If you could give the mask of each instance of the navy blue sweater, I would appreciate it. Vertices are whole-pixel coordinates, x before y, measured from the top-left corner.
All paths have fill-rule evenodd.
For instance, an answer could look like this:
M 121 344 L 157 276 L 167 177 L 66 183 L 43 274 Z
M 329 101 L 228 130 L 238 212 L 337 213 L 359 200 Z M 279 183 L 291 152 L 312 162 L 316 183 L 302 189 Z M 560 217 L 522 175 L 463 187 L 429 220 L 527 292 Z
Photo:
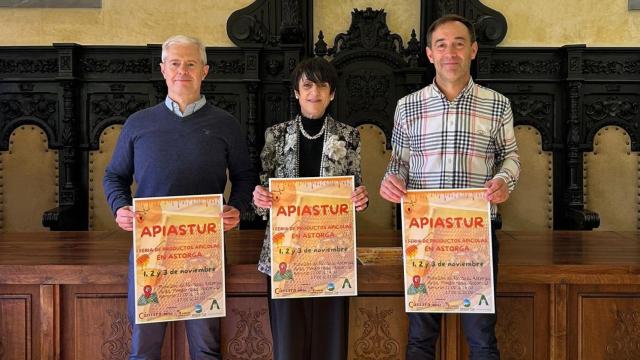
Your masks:
M 103 182 L 107 200 L 114 214 L 120 207 L 132 204 L 130 189 L 133 177 L 138 185 L 135 197 L 148 197 L 194 195 L 223 193 L 227 179 L 226 171 L 228 168 L 232 189 L 227 203 L 241 210 L 247 209 L 251 203 L 252 191 L 257 179 L 256 174 L 249 159 L 246 145 L 238 122 L 233 116 L 218 108 L 208 104 L 191 115 L 181 118 L 169 110 L 163 102 L 155 106 L 135 113 L 127 119 L 119 138 L 110 163 L 107 167 Z

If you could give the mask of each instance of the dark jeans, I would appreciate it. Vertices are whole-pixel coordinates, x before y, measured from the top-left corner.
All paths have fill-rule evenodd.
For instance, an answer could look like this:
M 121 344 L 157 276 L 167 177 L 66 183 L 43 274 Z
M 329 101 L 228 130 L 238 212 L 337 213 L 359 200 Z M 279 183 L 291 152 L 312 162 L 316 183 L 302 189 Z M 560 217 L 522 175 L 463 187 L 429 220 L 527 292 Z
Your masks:
M 325 298 L 278 299 L 269 299 L 269 307 L 271 327 L 273 338 L 274 360 L 342 360 L 347 358 L 348 314 L 348 297 L 327 297 Z
M 435 348 L 440 333 L 442 314 L 434 313 L 409 313 L 409 336 L 406 356 L 406 360 L 428 360 L 435 359 Z M 470 351 L 470 359 L 486 360 L 491 359 L 500 359 L 495 332 L 496 314 L 461 314 L 460 316 L 464 331 Z M 492 235 L 493 272 L 494 290 L 497 282 L 499 245 L 494 229 Z
M 135 325 L 135 303 L 136 305 L 134 282 L 133 257 L 133 250 L 129 256 L 128 291 L 128 315 L 132 328 L 131 351 L 129 358 L 131 360 L 159 360 L 161 357 L 161 351 L 167 322 Z M 216 318 L 206 318 L 208 319 L 189 320 L 185 321 L 190 356 L 192 360 L 206 360 L 221 359 L 220 348 L 220 319 Z

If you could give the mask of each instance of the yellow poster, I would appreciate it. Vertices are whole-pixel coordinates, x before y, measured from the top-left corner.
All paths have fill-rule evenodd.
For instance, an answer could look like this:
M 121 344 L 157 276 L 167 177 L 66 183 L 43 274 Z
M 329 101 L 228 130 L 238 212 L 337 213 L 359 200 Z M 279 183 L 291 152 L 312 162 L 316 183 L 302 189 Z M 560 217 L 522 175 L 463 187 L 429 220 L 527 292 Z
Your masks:
M 461 189 L 459 190 L 409 190 L 402 201 L 403 245 L 405 304 L 406 312 L 471 313 L 495 313 L 495 305 L 492 265 L 490 204 L 485 198 L 486 189 Z
M 133 203 L 135 216 L 133 236 L 134 240 L 136 319 L 136 324 L 205 318 L 225 316 L 224 232 L 221 218 L 223 202 L 222 195 L 197 195 L 192 196 L 145 198 L 134 199 Z
M 353 176 L 286 179 L 270 179 L 270 190 L 274 196 L 271 211 L 271 279 L 272 299 L 311 297 L 348 296 L 357 296 L 357 276 L 355 242 L 355 207 L 350 198 L 355 186 Z

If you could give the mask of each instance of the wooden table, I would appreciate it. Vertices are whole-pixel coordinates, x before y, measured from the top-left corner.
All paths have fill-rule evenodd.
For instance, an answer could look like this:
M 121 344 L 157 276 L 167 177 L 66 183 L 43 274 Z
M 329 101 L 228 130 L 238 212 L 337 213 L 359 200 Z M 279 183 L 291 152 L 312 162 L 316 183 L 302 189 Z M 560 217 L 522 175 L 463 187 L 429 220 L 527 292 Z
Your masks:
M 555 232 L 499 232 L 500 256 L 498 295 L 498 336 L 503 357 L 519 359 L 640 359 L 638 344 L 640 321 L 640 232 Z M 126 318 L 126 284 L 127 262 L 131 244 L 130 234 L 122 232 L 44 232 L 0 234 L 0 358 L 17 359 L 82 359 L 101 354 L 104 358 L 125 356 L 130 332 Z M 262 244 L 263 231 L 231 231 L 226 238 L 228 311 L 223 323 L 223 347 L 226 359 L 259 359 L 270 353 L 270 335 L 266 299 L 266 277 L 256 271 L 256 264 Z M 402 359 L 406 340 L 406 318 L 403 311 L 401 261 L 396 263 L 391 265 L 361 265 L 358 270 L 360 296 L 350 300 L 350 360 L 384 355 Z M 466 357 L 466 348 L 461 332 L 458 316 L 447 316 L 439 349 L 442 360 Z M 164 352 L 178 359 L 187 358 L 187 347 L 180 323 L 174 323 L 168 328 Z M 358 235 L 358 246 L 400 246 L 400 233 L 390 231 Z M 376 348 L 375 336 L 381 337 L 394 346 Z

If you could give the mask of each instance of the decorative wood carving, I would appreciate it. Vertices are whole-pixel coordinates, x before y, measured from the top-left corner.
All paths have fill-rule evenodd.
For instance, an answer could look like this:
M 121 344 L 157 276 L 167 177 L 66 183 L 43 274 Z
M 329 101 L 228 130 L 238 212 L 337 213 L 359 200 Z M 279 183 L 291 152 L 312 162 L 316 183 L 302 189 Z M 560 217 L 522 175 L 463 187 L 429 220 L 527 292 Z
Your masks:
M 46 59 L 40 59 L 36 60 L 26 59 L 20 59 L 16 60 L 10 59 L 0 59 L 0 74 L 50 74 L 58 72 L 58 58 L 48 58 Z
M 229 74 L 244 74 L 245 72 L 246 64 L 242 61 L 238 59 L 229 61 L 221 60 L 217 61 L 213 60 L 208 61 L 209 69 L 209 73 L 216 74 L 220 73 Z
M 102 359 L 111 360 L 118 360 L 125 359 L 128 357 L 131 346 L 132 327 L 131 326 L 126 313 L 107 308 L 106 314 L 111 321 L 109 334 L 101 346 Z
M 356 112 L 369 109 L 375 111 L 385 111 L 389 103 L 390 80 L 385 76 L 375 74 L 371 71 L 364 71 L 357 74 L 348 75 L 346 82 L 348 93 L 348 107 L 349 111 L 347 117 Z
M 362 332 L 358 338 L 354 341 L 353 345 L 355 349 L 356 359 L 361 360 L 390 360 L 399 358 L 403 350 L 397 340 L 393 338 L 389 330 L 390 322 L 393 321 L 394 310 L 390 308 L 380 309 L 376 306 L 374 309 L 370 309 L 362 307 L 358 308 L 359 312 L 366 318 L 362 327 Z
M 560 70 L 560 62 L 553 60 L 542 60 L 538 61 L 524 60 L 501 60 L 493 60 L 490 65 L 492 73 L 515 74 L 558 74 Z
M 8 142 L 11 134 L 15 128 L 27 122 L 34 123 L 46 130 L 50 141 L 56 142 L 58 107 L 57 94 L 37 93 L 32 93 L 31 90 L 25 94 L 15 93 L 5 93 L 0 95 L 0 125 L 3 129 L 2 134 L 2 142 L 0 146 L 3 149 L 8 149 Z
M 116 74 L 121 73 L 144 74 L 151 73 L 151 63 L 150 59 L 106 59 L 84 58 L 79 60 L 80 62 L 82 71 L 89 73 L 101 73 Z
M 363 10 L 353 9 L 352 20 L 348 32 L 336 35 L 333 47 L 327 49 L 321 31 L 315 47 L 317 55 L 327 54 L 333 57 L 332 62 L 340 75 L 337 87 L 337 119 L 353 126 L 370 123 L 383 129 L 389 148 L 395 106 L 398 99 L 411 91 L 422 87 L 422 74 L 424 70 L 417 67 L 418 42 L 414 32 L 407 48 L 404 48 L 402 37 L 391 32 L 386 23 L 386 13 L 383 9 L 377 10 L 369 8 Z
M 544 149 L 552 149 L 553 145 L 554 108 L 555 104 L 553 95 L 547 94 L 514 94 L 504 93 L 510 100 L 514 117 L 515 125 L 530 125 L 534 127 L 541 133 Z
M 531 358 L 531 349 L 528 349 L 523 340 L 530 339 L 530 334 L 523 334 L 521 331 L 523 326 L 522 321 L 522 314 L 529 314 L 532 309 L 528 307 L 522 302 L 510 302 L 508 306 L 504 306 L 500 307 L 499 318 L 499 326 L 496 327 L 496 335 L 499 345 L 501 354 L 503 358 L 518 360 Z M 524 326 L 529 325 L 524 323 Z
M 629 60 L 623 61 L 614 61 L 616 60 L 607 61 L 584 59 L 582 65 L 582 70 L 583 74 L 640 74 L 640 60 L 633 61 Z
M 639 109 L 640 96 L 636 93 L 628 93 L 604 94 L 601 93 L 597 94 L 584 95 L 584 119 L 586 134 L 583 142 L 586 149 L 593 149 L 593 139 L 598 130 L 608 125 L 615 125 L 625 129 L 631 138 L 632 145 L 631 147 L 634 152 L 640 150 L 640 122 Z
M 312 0 L 257 0 L 252 4 L 242 9 L 235 11 L 229 18 L 227 25 L 227 33 L 230 39 L 238 46 L 248 46 L 265 45 L 271 47 L 276 47 L 281 45 L 292 44 L 302 45 L 307 35 L 311 33 Z
M 272 353 L 272 347 L 270 339 L 266 336 L 263 330 L 264 325 L 260 318 L 265 316 L 267 312 L 267 308 L 261 308 L 257 310 L 253 310 L 250 308 L 243 310 L 233 307 L 232 311 L 239 319 L 236 323 L 236 331 L 228 342 L 227 349 L 226 358 L 242 360 L 263 360 L 271 359 Z
M 99 123 L 106 119 L 117 117 L 123 119 L 123 123 L 127 117 L 136 112 L 150 106 L 148 99 L 148 96 L 144 95 L 117 93 L 119 94 L 92 94 L 90 97 L 90 112 L 91 128 L 95 128 Z
M 640 358 L 640 311 L 635 311 L 618 310 L 612 315 L 616 318 L 615 328 L 608 338 L 606 344 L 606 352 L 607 360 L 630 359 L 636 359 Z
M 239 100 L 237 95 L 229 94 L 208 94 L 203 92 L 205 95 L 208 103 L 212 105 L 216 106 L 228 112 L 233 115 L 238 119 L 240 119 L 239 106 Z
M 365 10 L 354 9 L 352 13 L 352 21 L 349 29 L 347 33 L 338 34 L 335 39 L 333 48 L 329 50 L 329 55 L 334 55 L 344 50 L 365 49 L 369 50 L 374 49 L 399 52 L 403 48 L 402 39 L 399 35 L 391 33 L 388 28 L 386 22 L 386 13 L 383 9 L 379 10 L 374 10 L 369 7 Z

